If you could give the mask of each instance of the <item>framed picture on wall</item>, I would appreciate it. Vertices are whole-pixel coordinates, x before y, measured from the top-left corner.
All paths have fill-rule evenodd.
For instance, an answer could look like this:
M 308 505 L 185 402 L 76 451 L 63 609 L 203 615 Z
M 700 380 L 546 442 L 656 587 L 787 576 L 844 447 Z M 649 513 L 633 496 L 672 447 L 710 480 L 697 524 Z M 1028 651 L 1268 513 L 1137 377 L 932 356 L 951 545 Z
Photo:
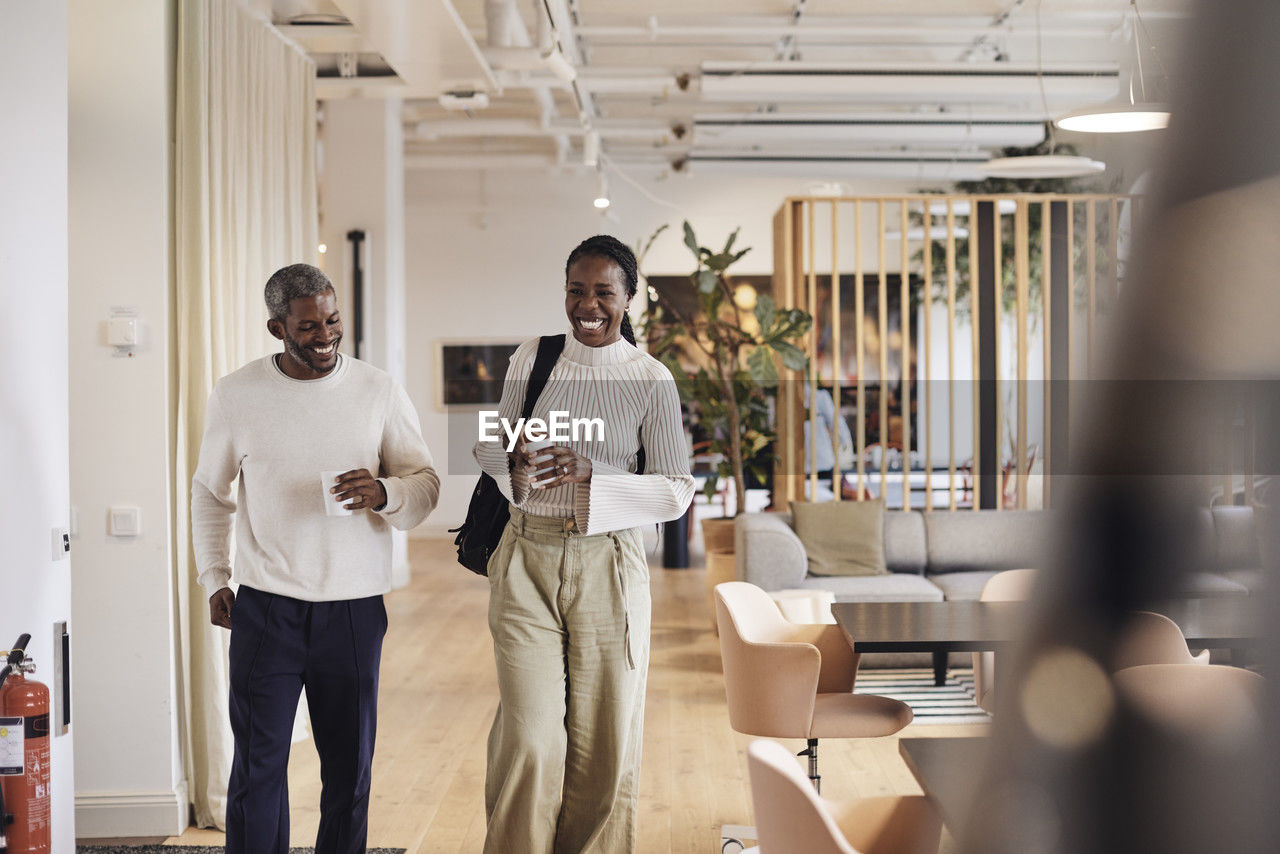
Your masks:
M 510 358 L 521 342 L 506 340 L 441 340 L 438 344 L 438 363 L 441 372 L 435 387 L 438 408 L 496 406 L 500 401 L 503 383 Z

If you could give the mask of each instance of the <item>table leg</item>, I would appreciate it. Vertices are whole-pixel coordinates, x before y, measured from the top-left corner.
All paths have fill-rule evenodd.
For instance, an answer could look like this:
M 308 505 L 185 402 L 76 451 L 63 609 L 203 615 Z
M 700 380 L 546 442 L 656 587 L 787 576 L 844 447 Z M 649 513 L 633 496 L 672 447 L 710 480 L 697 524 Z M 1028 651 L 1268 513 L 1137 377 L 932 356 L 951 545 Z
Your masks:
M 946 678 L 948 659 L 948 652 L 935 650 L 932 654 L 933 660 L 933 669 L 935 686 L 942 686 L 946 683 Z

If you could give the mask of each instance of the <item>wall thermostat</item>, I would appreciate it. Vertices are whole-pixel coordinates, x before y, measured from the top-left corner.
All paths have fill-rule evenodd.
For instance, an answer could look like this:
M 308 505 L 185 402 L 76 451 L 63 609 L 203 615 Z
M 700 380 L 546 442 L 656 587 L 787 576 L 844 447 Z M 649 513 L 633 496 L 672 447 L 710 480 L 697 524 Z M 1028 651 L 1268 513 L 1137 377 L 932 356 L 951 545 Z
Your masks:
M 141 343 L 142 326 L 136 306 L 111 306 L 106 324 L 106 343 L 114 349 L 114 355 L 118 357 L 132 357 Z

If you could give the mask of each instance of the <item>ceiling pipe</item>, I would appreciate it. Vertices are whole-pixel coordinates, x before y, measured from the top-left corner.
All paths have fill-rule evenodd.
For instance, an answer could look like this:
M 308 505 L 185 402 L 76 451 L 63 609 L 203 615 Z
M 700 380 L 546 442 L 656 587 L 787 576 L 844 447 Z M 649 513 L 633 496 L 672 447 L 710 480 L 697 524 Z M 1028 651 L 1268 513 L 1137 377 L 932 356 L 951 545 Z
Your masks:
M 1041 68 L 1033 64 L 1004 62 L 976 63 L 851 63 L 807 62 L 801 63 L 704 61 L 701 66 L 701 92 L 705 99 L 729 101 L 776 101 L 895 103 L 934 103 L 965 102 L 971 104 L 1031 101 L 1044 89 L 1054 100 L 1102 100 L 1114 95 L 1118 87 L 1118 67 L 1113 63 L 1061 63 Z
M 794 24 L 783 20 L 765 23 L 687 24 L 662 25 L 656 22 L 652 25 L 585 25 L 577 28 L 576 33 L 586 40 L 607 43 L 617 40 L 658 42 L 663 39 L 692 39 L 721 41 L 731 43 L 747 40 L 769 43 L 785 38 L 828 41 L 839 39 L 866 41 L 872 43 L 905 39 L 949 44 L 979 36 L 990 28 L 990 22 L 936 26 L 888 25 L 870 25 L 839 23 L 832 19 L 826 24 L 810 17 L 809 23 Z M 1096 27 L 1061 27 L 1052 29 L 1051 34 L 1056 38 L 1096 39 L 1106 31 Z
M 485 0 L 484 11 L 488 36 L 487 41 L 488 49 L 502 51 L 514 49 L 525 49 L 536 55 L 533 42 L 516 5 L 516 0 Z M 539 107 L 541 123 L 548 125 L 559 116 L 551 90 L 551 84 L 538 84 L 531 87 L 533 95 Z M 568 158 L 569 140 L 562 133 L 552 136 L 556 147 L 557 162 L 563 163 Z
M 982 177 L 971 162 L 942 160 L 828 158 L 822 161 L 809 158 L 778 158 L 768 161 L 713 156 L 690 158 L 682 168 L 689 173 L 716 173 L 808 178 L 830 180 L 834 177 L 849 178 L 896 178 L 922 182 L 939 181 L 977 180 Z M 559 164 L 552 156 L 531 154 L 429 154 L 405 153 L 405 169 L 411 171 L 544 170 L 558 166 L 578 174 L 597 171 L 578 163 Z M 668 173 L 672 167 L 666 158 L 614 155 L 614 165 L 625 168 L 629 174 Z
M 552 40 L 561 53 L 567 64 L 575 70 L 575 78 L 584 69 L 585 59 L 579 46 L 572 0 L 535 0 L 535 6 L 540 5 L 548 17 Z M 600 116 L 595 103 L 582 84 L 582 79 L 573 79 L 567 83 L 577 107 L 580 121 L 587 134 L 584 138 L 599 139 L 598 133 L 592 136 L 594 121 Z
M 562 135 L 572 137 L 583 136 L 589 131 L 574 119 L 553 120 L 549 125 L 532 119 L 476 118 L 468 120 L 425 120 L 409 125 L 408 130 L 414 136 L 425 139 L 488 137 L 513 137 L 520 138 Z M 672 135 L 670 128 L 661 123 L 620 121 L 598 121 L 592 126 L 602 138 L 654 142 L 667 141 Z

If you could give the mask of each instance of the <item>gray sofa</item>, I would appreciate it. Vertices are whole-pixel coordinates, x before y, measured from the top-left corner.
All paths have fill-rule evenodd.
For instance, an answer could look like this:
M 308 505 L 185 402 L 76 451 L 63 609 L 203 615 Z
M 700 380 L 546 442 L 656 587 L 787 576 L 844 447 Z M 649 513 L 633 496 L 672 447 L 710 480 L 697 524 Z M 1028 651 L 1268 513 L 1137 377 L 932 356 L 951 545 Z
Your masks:
M 885 556 L 889 574 L 874 576 L 810 576 L 804 547 L 793 529 L 790 512 L 747 514 L 737 517 L 735 529 L 736 577 L 768 590 L 807 588 L 833 591 L 837 601 L 932 601 L 977 599 L 987 579 L 1004 569 L 1042 566 L 1055 537 L 1051 515 L 1045 511 L 1007 510 L 909 512 L 887 510 L 884 519 Z M 1194 596 L 1247 596 L 1261 584 L 1262 572 L 1251 507 L 1217 507 L 1202 514 L 1205 571 L 1187 578 L 1180 593 Z

